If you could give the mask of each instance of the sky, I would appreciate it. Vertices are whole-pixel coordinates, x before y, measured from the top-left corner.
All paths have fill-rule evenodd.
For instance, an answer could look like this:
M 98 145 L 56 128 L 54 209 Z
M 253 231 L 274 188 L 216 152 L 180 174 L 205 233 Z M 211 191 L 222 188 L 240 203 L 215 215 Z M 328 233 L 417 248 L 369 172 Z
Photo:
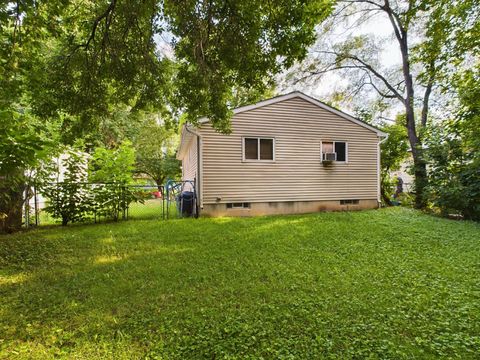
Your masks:
M 383 50 L 379 55 L 379 63 L 381 67 L 400 69 L 401 63 L 401 55 L 399 50 L 397 41 L 394 35 L 392 26 L 387 16 L 379 13 L 366 22 L 358 16 L 355 21 L 361 21 L 361 24 L 352 28 L 353 20 L 346 24 L 336 23 L 328 37 L 328 44 L 336 43 L 344 41 L 350 36 L 363 35 L 373 35 L 378 38 L 386 39 L 382 45 Z M 323 76 L 320 81 L 310 84 L 301 83 L 284 85 L 283 78 L 290 70 L 279 76 L 279 81 L 282 85 L 280 90 L 282 93 L 296 90 L 301 91 L 322 101 L 330 102 L 332 94 L 348 85 L 349 81 L 348 75 L 343 72 L 330 72 Z M 398 112 L 401 111 L 401 103 L 395 104 L 392 107 L 380 115 L 388 119 L 393 119 Z M 366 93 L 362 93 L 359 103 L 362 103 L 365 97 L 372 99 L 376 98 L 377 94 L 372 87 Z M 342 110 L 352 114 L 355 106 L 359 104 L 349 102 L 341 104 Z
M 349 35 L 371 34 L 382 37 L 390 37 L 391 40 L 385 44 L 385 49 L 382 53 L 380 59 L 381 66 L 389 67 L 399 65 L 399 61 L 401 55 L 398 49 L 398 44 L 394 38 L 391 23 L 387 18 L 382 16 L 377 16 L 371 20 L 361 25 L 353 31 L 346 31 L 344 27 L 338 27 L 338 29 L 335 33 L 336 41 L 345 39 Z M 312 95 L 321 96 L 325 96 L 331 93 L 334 89 L 334 83 L 325 81 L 321 83 L 315 88 L 311 89 Z M 337 79 L 337 81 L 346 81 L 347 79 Z

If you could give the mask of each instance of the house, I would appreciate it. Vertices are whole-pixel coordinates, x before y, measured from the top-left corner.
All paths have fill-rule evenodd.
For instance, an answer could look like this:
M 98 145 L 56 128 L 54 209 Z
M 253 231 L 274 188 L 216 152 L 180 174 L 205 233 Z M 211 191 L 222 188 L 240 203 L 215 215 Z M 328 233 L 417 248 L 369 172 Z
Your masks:
M 182 129 L 180 146 L 176 157 L 182 161 L 182 180 L 194 180 L 198 198 L 201 215 L 214 216 L 246 216 L 270 214 L 302 213 L 329 210 L 344 210 L 378 208 L 380 201 L 380 157 L 379 144 L 387 135 L 376 128 L 300 92 L 294 92 L 235 109 L 232 119 L 231 134 L 227 135 L 216 132 L 206 118 L 200 119 L 197 127 L 186 125 Z

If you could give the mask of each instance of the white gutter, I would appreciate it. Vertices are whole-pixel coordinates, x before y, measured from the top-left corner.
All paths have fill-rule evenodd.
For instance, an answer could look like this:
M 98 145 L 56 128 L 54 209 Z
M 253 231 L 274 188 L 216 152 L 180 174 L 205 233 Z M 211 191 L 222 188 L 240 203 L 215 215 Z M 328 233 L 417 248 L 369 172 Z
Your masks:
M 203 176 L 201 167 L 202 163 L 201 164 L 202 156 L 202 143 L 203 143 L 201 134 L 194 130 L 189 128 L 188 124 L 185 125 L 185 130 L 193 135 L 197 137 L 197 169 L 196 184 L 198 197 L 199 201 L 200 209 L 203 209 Z
M 386 132 L 384 138 L 380 141 L 378 142 L 377 149 L 377 190 L 378 188 L 377 195 L 377 200 L 380 207 L 381 201 L 381 178 L 380 174 L 381 170 L 381 163 L 380 159 L 381 153 L 380 145 L 386 141 L 390 135 Z

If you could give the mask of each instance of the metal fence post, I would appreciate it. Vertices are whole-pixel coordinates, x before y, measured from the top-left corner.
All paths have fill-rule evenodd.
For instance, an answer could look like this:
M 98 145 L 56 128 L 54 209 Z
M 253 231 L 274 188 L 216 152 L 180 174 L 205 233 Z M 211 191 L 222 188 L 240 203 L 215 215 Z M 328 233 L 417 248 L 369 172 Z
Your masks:
M 126 216 L 125 207 L 125 185 L 122 185 L 121 188 L 121 195 L 122 193 L 121 199 L 122 217 L 123 220 L 125 220 L 125 214 Z
M 39 224 L 39 211 L 38 206 L 37 191 L 37 187 L 35 183 L 34 186 L 34 202 L 35 220 L 35 225 L 38 226 Z
M 125 185 L 124 184 L 123 191 L 123 215 L 125 220 L 128 220 L 128 212 L 129 204 L 127 204 L 126 197 L 127 186 Z

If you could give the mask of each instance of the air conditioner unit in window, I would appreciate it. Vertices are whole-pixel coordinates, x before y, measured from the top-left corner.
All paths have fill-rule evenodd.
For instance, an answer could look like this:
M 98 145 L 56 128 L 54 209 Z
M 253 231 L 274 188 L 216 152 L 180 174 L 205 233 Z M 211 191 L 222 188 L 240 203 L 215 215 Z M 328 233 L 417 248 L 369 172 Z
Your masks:
M 334 153 L 323 153 L 322 156 L 322 161 L 327 162 L 336 161 L 337 154 L 333 152 Z

